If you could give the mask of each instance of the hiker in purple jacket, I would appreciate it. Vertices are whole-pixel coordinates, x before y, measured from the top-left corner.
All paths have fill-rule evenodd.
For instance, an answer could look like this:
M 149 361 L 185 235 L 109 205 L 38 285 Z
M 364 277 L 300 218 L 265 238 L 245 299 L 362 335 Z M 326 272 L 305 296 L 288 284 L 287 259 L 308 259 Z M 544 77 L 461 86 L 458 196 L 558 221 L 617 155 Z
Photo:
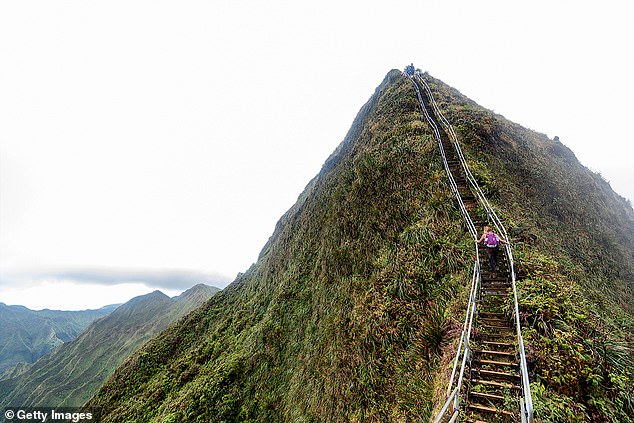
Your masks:
M 489 259 L 490 269 L 494 278 L 495 276 L 495 272 L 498 265 L 498 256 L 500 242 L 501 243 L 509 245 L 509 243 L 494 232 L 492 228 L 488 226 L 485 226 L 483 235 L 481 237 L 477 242 L 480 243 L 484 242 Z

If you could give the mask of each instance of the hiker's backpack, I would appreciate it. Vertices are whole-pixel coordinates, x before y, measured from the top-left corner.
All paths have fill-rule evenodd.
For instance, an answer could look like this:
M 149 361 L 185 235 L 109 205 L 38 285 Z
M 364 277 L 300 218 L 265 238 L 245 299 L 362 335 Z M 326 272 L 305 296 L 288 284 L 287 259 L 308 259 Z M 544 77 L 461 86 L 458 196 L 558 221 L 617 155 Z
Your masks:
M 486 236 L 485 241 L 486 246 L 490 248 L 495 248 L 499 246 L 499 240 L 497 236 L 493 233 L 487 233 Z

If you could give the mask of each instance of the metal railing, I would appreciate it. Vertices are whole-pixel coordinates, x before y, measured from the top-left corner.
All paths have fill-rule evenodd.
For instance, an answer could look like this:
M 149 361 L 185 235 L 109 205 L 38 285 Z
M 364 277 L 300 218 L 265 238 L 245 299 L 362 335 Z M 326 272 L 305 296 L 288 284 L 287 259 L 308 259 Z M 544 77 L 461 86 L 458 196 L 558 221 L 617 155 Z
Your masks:
M 504 226 L 487 199 L 469 168 L 455 133 L 452 127 L 440 110 L 429 87 L 418 70 L 412 79 L 425 116 L 438 140 L 443 161 L 453 191 L 456 196 L 470 232 L 477 242 L 477 231 L 465 207 L 452 174 L 449 168 L 437 125 L 429 114 L 423 101 L 418 82 L 420 83 L 429 99 L 435 114 L 441 121 L 453 144 L 463 171 L 469 184 L 497 231 L 508 241 L 508 235 Z M 481 281 L 477 243 L 476 244 L 476 260 L 465 320 L 447 392 L 447 400 L 434 422 L 439 423 L 449 409 L 449 405 L 453 404 L 449 422 L 456 421 L 460 413 L 460 404 L 459 399 L 463 376 L 469 353 L 469 344 L 472 325 L 476 307 L 476 300 L 475 293 L 479 292 L 479 286 Z M 510 246 L 506 245 L 505 250 L 508 260 L 513 291 L 514 309 L 514 317 L 516 329 L 517 345 L 520 357 L 520 368 L 523 396 L 520 400 L 520 410 L 522 422 L 533 423 L 533 407 L 524 346 L 521 330 L 513 255 Z M 463 357 L 459 377 L 454 388 L 454 380 L 459 357 Z
M 470 339 L 476 307 L 476 297 L 481 282 L 479 253 L 477 243 L 474 242 L 475 252 L 475 257 L 468 303 L 461 335 L 447 391 L 447 399 L 439 416 L 436 420 L 436 423 L 450 410 L 451 414 L 450 422 L 454 421 L 459 417 L 460 407 L 460 395 L 466 364 L 470 357 Z M 438 143 L 444 167 L 449 180 L 450 187 L 459 205 L 461 213 L 474 240 L 477 241 L 477 230 L 466 208 L 448 163 L 440 133 L 435 121 L 428 113 L 419 88 L 415 81 L 413 81 L 421 107 L 427 121 L 431 128 Z M 459 361 L 461 365 L 457 380 L 456 375 Z
M 444 167 L 449 179 L 450 186 L 458 202 L 462 214 L 467 224 L 469 231 L 477 241 L 477 230 L 474 225 L 463 201 L 454 178 L 452 174 L 447 160 L 439 130 L 433 118 L 429 114 L 424 104 L 418 85 L 414 83 L 418 98 L 425 116 L 438 142 Z

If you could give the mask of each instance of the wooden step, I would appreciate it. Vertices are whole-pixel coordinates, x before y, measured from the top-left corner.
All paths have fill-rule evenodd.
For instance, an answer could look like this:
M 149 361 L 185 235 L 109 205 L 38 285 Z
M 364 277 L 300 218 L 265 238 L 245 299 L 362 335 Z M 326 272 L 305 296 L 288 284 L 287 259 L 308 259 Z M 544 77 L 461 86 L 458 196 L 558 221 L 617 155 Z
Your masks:
M 490 317 L 479 317 L 479 321 L 489 324 L 497 324 L 502 325 L 505 327 L 509 326 L 509 320 L 504 318 Z
M 487 292 L 493 291 L 504 292 L 506 296 L 512 290 L 512 286 L 509 284 L 486 284 L 486 283 L 481 285 L 481 291 L 484 295 Z
M 514 334 L 514 332 L 507 326 L 497 326 L 480 323 L 477 327 L 480 329 L 480 334 L 485 335 L 494 335 L 496 338 L 502 335 L 507 336 Z
M 491 303 L 498 303 L 506 301 L 507 298 L 511 296 L 512 293 L 508 292 L 503 292 L 496 295 L 493 290 L 489 291 L 483 289 L 480 293 L 480 302 L 484 305 Z
M 473 391 L 469 393 L 469 396 L 476 396 L 482 398 L 488 399 L 494 401 L 495 401 L 499 400 L 504 401 L 505 397 L 501 395 L 479 392 L 473 392 Z
M 486 330 L 482 330 L 477 333 L 476 342 L 483 344 L 483 347 L 494 349 L 500 349 L 507 350 L 511 347 L 496 346 L 484 344 L 486 342 L 509 343 L 515 340 L 515 334 L 510 332 L 487 332 Z M 513 347 L 513 351 L 515 350 Z
M 482 281 L 498 280 L 502 281 L 507 279 L 510 275 L 508 271 L 504 268 L 500 268 L 495 272 L 495 276 L 493 276 L 489 269 L 488 259 L 486 263 L 480 263 L 482 268 L 481 277 Z
M 516 374 L 505 372 L 496 371 L 484 369 L 473 369 L 473 371 L 479 373 L 481 377 L 485 377 L 489 380 L 507 380 L 519 381 L 520 377 L 519 374 Z
M 512 332 L 510 326 L 505 322 L 495 322 L 481 321 L 478 323 L 478 327 L 482 329 L 487 329 L 489 332 L 493 330 L 493 331 L 497 333 L 504 332 L 509 331 L 507 332 Z
M 508 297 L 510 292 L 510 289 L 490 289 L 482 288 L 482 292 L 483 296 L 499 296 Z
M 504 286 L 500 285 L 496 286 L 484 286 L 484 284 L 481 288 L 481 294 L 484 295 L 488 295 L 491 293 L 500 293 L 501 295 L 508 296 L 511 292 L 511 287 L 509 286 Z
M 478 303 L 480 309 L 494 310 L 501 311 L 501 307 L 505 305 L 508 299 L 508 296 L 483 296 Z
M 482 314 L 482 311 L 485 310 L 497 310 L 495 311 L 491 311 L 491 313 L 502 313 L 498 310 L 500 310 L 500 307 L 496 305 L 492 305 L 487 307 L 484 306 L 486 305 L 481 305 L 483 306 L 478 309 L 479 310 L 479 314 Z M 507 323 L 511 319 L 506 318 Z M 485 313 L 488 313 L 488 311 L 485 311 Z
M 504 277 L 499 277 L 501 278 L 490 278 L 482 279 L 482 286 L 489 285 L 498 285 L 511 286 L 511 281 L 508 279 Z
M 499 415 L 500 414 L 510 416 L 514 416 L 514 414 L 505 410 L 498 409 L 493 407 L 488 407 L 483 405 L 470 403 L 472 404 L 467 404 L 467 407 L 474 410 L 487 412 L 494 413 Z
M 481 343 L 487 346 L 492 346 L 506 348 L 512 348 L 513 350 L 515 349 L 515 345 L 512 343 L 507 343 L 492 341 L 481 341 Z
M 473 360 L 478 362 L 479 363 L 483 364 L 487 364 L 499 366 L 508 366 L 513 367 L 518 366 L 518 363 L 512 362 L 500 361 L 484 359 L 474 358 Z
M 489 279 L 483 279 L 481 285 L 484 286 L 501 286 L 510 287 L 511 285 L 511 281 L 505 278 L 491 278 Z
M 481 285 L 480 284 L 481 289 L 490 288 L 495 288 L 512 289 L 512 285 L 510 281 L 508 279 L 504 278 L 502 279 L 496 279 L 482 280 Z
M 503 318 L 508 320 L 508 316 L 506 313 L 498 312 L 479 311 L 478 314 L 483 317 L 490 318 L 486 316 L 499 318 Z
M 480 287 L 483 289 L 484 288 L 497 287 L 508 288 L 512 288 L 512 285 L 509 279 L 505 277 L 501 277 L 503 278 L 496 278 L 484 279 L 484 277 L 481 281 Z
M 479 384 L 487 386 L 503 388 L 518 390 L 522 388 L 521 387 L 512 383 L 511 383 L 489 380 L 474 379 L 471 383 L 475 385 Z
M 515 340 L 515 333 L 509 330 L 507 331 L 493 331 L 489 328 L 482 328 L 477 334 L 481 338 L 480 342 L 482 343 L 486 342 L 509 343 Z M 492 346 L 490 345 L 484 345 L 487 346 Z
M 513 352 L 500 351 L 490 350 L 473 350 L 474 354 L 492 355 L 501 356 L 511 357 L 515 357 L 515 353 Z
M 481 315 L 480 317 L 479 315 L 479 320 L 482 321 L 492 323 L 508 324 L 509 323 L 509 319 L 505 317 L 489 316 L 485 316 Z
M 509 329 L 510 332 L 510 328 L 508 324 L 504 326 L 501 326 L 489 324 L 489 322 L 480 322 L 479 326 L 480 328 L 491 329 Z

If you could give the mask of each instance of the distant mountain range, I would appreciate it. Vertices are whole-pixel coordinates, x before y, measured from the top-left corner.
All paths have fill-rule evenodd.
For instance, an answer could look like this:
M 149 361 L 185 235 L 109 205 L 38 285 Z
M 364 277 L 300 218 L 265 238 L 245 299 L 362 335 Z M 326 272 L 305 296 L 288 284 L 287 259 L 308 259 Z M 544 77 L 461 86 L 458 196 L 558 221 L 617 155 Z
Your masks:
M 62 344 L 72 341 L 94 321 L 112 312 L 118 305 L 107 306 L 97 310 L 69 311 L 42 310 L 34 311 L 22 306 L 12 305 L 10 306 L 0 302 L 0 379 L 3 374 L 16 366 L 22 367 L 23 365 L 33 363 L 43 356 Z
M 215 294 L 219 289 L 200 284 L 186 291 L 179 296 L 171 298 L 159 291 L 133 298 L 106 316 L 95 321 L 73 341 L 64 344 L 25 369 L 16 376 L 0 381 L 0 409 L 9 405 L 20 406 L 79 406 L 92 397 L 111 372 L 146 341 L 195 308 Z

